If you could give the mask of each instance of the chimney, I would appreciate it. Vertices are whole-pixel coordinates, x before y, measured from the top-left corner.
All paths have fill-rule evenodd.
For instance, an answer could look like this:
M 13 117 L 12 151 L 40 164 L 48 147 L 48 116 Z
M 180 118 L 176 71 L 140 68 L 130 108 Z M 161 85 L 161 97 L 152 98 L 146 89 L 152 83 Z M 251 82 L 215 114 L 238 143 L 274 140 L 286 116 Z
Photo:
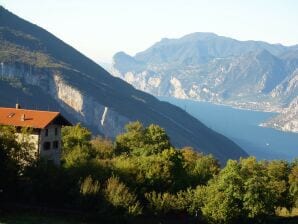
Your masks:
M 22 114 L 21 117 L 21 121 L 25 121 L 25 114 Z
M 20 103 L 19 105 L 17 102 L 16 107 L 16 109 L 21 109 Z

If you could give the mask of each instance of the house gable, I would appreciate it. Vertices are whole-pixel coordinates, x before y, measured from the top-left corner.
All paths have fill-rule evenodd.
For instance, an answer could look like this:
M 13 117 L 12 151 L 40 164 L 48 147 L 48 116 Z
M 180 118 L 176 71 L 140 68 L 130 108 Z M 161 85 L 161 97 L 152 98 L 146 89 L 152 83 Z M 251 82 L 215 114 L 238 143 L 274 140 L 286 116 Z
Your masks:
M 20 109 L 14 108 L 0 108 L 0 125 L 6 125 L 18 127 L 27 127 L 37 129 L 43 129 L 47 127 L 48 125 L 53 124 L 64 126 L 65 125 L 71 125 L 71 123 L 66 119 L 58 112 L 43 111 L 33 110 Z

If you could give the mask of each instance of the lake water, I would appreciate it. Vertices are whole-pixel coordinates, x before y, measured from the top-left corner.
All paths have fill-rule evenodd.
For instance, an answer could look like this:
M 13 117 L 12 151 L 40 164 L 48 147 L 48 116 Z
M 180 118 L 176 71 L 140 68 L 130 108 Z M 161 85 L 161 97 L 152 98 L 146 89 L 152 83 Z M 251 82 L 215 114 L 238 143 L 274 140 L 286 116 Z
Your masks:
M 262 112 L 238 109 L 226 106 L 211 104 L 212 103 L 201 102 L 171 98 L 160 97 L 159 100 L 167 101 L 182 108 L 205 124 L 207 126 L 231 139 L 235 142 L 251 155 L 255 156 L 259 159 L 282 159 L 290 161 L 294 158 L 298 157 L 298 134 L 279 131 L 274 129 L 261 127 L 258 125 L 271 117 L 275 115 L 275 113 Z

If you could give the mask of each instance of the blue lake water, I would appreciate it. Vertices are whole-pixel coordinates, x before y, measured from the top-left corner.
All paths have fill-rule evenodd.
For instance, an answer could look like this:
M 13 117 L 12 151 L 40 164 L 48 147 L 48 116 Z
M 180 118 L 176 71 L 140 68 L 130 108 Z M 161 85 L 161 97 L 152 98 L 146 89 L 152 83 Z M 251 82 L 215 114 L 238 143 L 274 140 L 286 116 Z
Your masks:
M 282 159 L 290 161 L 294 158 L 298 157 L 298 134 L 294 133 L 284 132 L 269 128 L 260 127 L 259 124 L 265 121 L 276 114 L 273 113 L 236 109 L 231 107 L 202 102 L 187 100 L 183 100 L 172 98 L 161 97 L 158 99 L 169 102 L 180 107 L 212 129 L 230 138 L 251 155 L 255 156 L 259 159 Z

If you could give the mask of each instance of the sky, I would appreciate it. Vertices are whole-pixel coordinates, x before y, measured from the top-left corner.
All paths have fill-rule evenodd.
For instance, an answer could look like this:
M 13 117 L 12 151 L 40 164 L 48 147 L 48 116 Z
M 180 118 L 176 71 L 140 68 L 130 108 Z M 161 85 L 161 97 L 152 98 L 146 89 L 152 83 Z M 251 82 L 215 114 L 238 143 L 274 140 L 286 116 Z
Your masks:
M 179 38 L 187 34 L 195 32 L 212 32 L 222 36 L 226 36 L 241 40 L 260 40 L 272 43 L 280 43 L 286 45 L 298 44 L 298 31 L 297 27 L 298 17 L 298 1 L 294 0 L 0 0 L 0 4 L 13 13 L 27 20 L 44 28 L 97 62 L 105 62 L 110 63 L 114 54 L 118 52 L 123 51 L 133 56 L 137 53 L 146 49 L 163 38 Z

